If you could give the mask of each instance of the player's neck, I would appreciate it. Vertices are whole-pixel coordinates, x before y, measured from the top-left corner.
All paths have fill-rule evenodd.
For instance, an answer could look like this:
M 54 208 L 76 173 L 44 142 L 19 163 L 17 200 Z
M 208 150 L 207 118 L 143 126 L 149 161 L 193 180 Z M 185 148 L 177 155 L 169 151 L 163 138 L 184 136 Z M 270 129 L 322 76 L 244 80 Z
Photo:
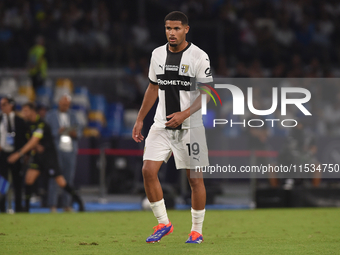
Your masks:
M 38 120 L 39 119 L 39 115 L 35 113 L 35 114 L 32 115 L 31 122 L 34 122 Z
M 188 42 L 187 41 L 183 41 L 183 42 L 175 47 L 170 46 L 170 44 L 168 45 L 170 52 L 175 53 L 183 51 L 188 45 Z

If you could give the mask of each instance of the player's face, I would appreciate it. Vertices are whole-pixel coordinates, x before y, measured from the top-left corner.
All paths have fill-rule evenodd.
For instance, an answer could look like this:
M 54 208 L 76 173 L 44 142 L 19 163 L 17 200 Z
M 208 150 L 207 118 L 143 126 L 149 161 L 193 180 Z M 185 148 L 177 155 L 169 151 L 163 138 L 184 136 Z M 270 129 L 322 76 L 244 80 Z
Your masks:
M 22 116 L 24 120 L 28 121 L 32 121 L 32 116 L 33 118 L 34 111 L 29 108 L 29 107 L 26 106 L 22 108 Z
M 169 43 L 170 47 L 176 47 L 180 46 L 185 42 L 186 36 L 189 30 L 189 26 L 187 25 L 183 25 L 181 21 L 175 21 L 167 20 L 165 23 L 166 36 Z

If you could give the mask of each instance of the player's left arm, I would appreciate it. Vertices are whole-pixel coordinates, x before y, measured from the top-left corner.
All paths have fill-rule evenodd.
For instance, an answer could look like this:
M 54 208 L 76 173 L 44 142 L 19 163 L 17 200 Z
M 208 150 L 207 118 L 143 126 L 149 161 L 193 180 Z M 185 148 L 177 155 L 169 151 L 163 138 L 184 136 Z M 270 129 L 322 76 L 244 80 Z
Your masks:
M 175 128 L 181 124 L 182 124 L 184 120 L 194 113 L 201 109 L 201 98 L 202 94 L 207 94 L 206 90 L 207 91 L 210 92 L 211 90 L 206 86 L 202 85 L 199 87 L 205 90 L 200 90 L 200 94 L 201 95 L 196 98 L 191 106 L 185 110 L 180 112 L 176 112 L 171 114 L 167 116 L 167 118 L 172 118 L 164 124 L 168 127 Z M 196 74 L 196 78 L 197 82 L 202 82 L 206 83 L 208 82 L 212 82 L 212 76 L 210 66 L 210 61 L 207 55 L 208 54 L 204 54 L 198 62 L 198 65 Z M 207 104 L 210 100 L 210 98 L 208 95 L 207 98 Z

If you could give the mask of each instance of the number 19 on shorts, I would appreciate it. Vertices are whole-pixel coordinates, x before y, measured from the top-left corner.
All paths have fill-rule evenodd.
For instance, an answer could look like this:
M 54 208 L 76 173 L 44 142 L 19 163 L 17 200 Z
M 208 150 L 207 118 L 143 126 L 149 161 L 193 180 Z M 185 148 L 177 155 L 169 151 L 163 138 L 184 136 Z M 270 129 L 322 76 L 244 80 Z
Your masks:
M 196 142 L 191 144 L 189 143 L 186 144 L 188 151 L 188 155 L 191 156 L 191 152 L 193 155 L 198 155 L 200 151 L 199 144 Z

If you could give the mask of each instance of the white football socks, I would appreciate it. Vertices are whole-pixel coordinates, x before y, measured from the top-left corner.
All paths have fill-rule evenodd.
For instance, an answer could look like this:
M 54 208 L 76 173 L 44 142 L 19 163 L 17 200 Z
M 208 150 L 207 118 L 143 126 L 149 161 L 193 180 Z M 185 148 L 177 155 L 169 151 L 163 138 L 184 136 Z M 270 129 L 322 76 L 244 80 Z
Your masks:
M 168 218 L 164 201 L 164 199 L 161 200 L 156 202 L 152 202 L 150 203 L 152 211 L 153 211 L 154 215 L 157 219 L 159 224 L 161 223 L 166 225 L 169 223 L 169 219 Z
M 191 231 L 195 231 L 201 234 L 202 234 L 202 230 L 203 224 L 205 213 L 205 209 L 201 210 L 195 210 L 192 208 L 191 207 L 192 221 L 192 227 Z

